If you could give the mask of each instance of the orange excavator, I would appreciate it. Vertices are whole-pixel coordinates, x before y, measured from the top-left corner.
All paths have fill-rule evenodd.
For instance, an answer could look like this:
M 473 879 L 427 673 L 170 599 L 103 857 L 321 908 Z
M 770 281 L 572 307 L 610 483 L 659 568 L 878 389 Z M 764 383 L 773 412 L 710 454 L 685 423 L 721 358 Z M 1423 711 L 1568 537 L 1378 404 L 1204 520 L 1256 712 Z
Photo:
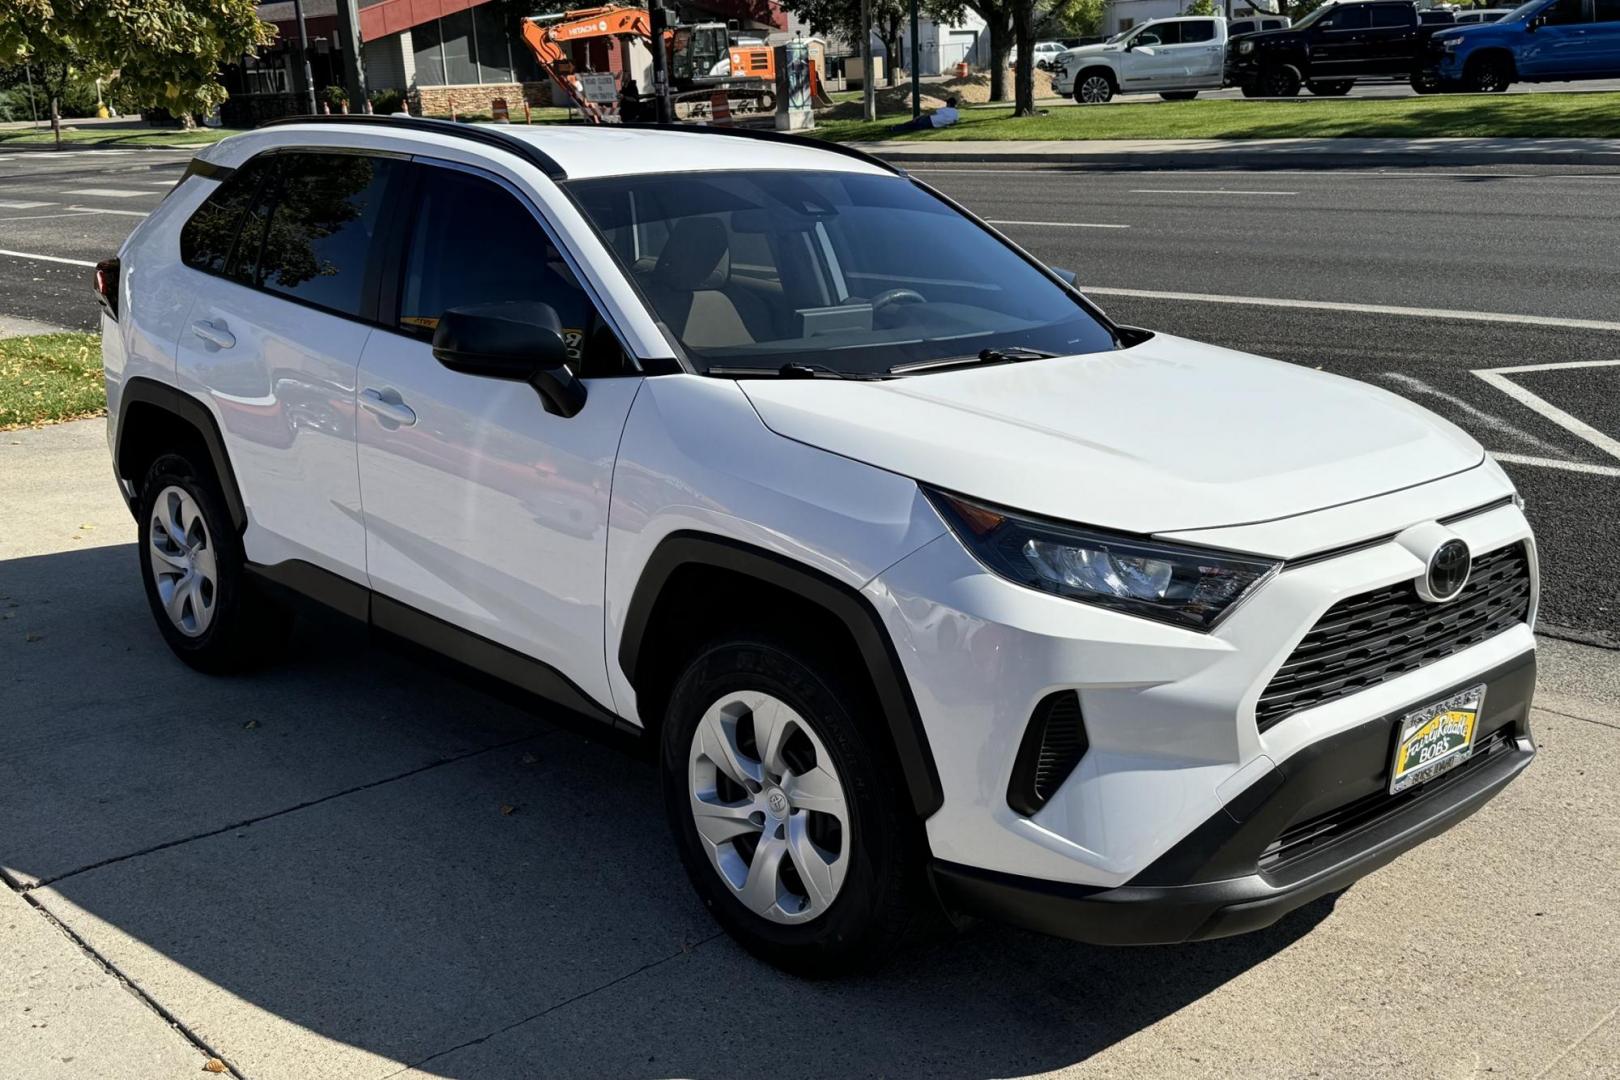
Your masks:
M 568 11 L 557 17 L 524 19 L 521 33 L 540 66 L 566 93 L 589 122 L 600 122 L 604 116 L 600 104 L 587 99 L 565 47 L 573 42 L 605 38 L 637 38 L 666 51 L 676 119 L 699 119 L 709 116 L 717 93 L 723 92 L 731 113 L 769 112 L 775 109 L 776 64 L 774 51 L 761 40 L 747 40 L 723 23 L 682 24 L 666 29 L 654 43 L 651 17 L 647 9 L 612 5 Z

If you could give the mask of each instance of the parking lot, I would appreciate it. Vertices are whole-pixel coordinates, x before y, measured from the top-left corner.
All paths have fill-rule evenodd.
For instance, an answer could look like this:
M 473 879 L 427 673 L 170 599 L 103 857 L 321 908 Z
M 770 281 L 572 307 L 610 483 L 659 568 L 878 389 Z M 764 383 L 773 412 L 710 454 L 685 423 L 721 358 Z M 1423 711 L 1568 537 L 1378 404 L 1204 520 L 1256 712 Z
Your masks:
M 1525 496 L 1542 551 L 1543 593 L 1537 763 L 1475 818 L 1350 888 L 1251 936 L 1185 947 L 1106 951 L 991 926 L 923 939 L 884 974 L 834 984 L 801 983 L 755 963 L 718 932 L 689 890 L 667 839 L 652 766 L 516 702 L 487 695 L 337 626 L 303 623 L 289 663 L 251 679 L 209 680 L 179 665 L 153 631 L 135 570 L 134 526 L 113 488 L 100 421 L 0 435 L 0 874 L 0 1047 L 0 1076 L 195 1076 L 213 1056 L 240 1077 L 802 1076 L 979 1077 L 1057 1073 L 1086 1077 L 1620 1077 L 1620 580 L 1620 229 L 1613 212 L 1620 174 L 1599 170 L 1090 171 L 962 165 L 913 169 L 1051 263 L 1074 269 L 1093 297 L 1122 321 L 1323 368 L 1381 385 L 1461 423 L 1502 460 Z M 85 277 L 181 173 L 185 152 L 0 153 L 0 317 L 88 329 L 96 320 Z

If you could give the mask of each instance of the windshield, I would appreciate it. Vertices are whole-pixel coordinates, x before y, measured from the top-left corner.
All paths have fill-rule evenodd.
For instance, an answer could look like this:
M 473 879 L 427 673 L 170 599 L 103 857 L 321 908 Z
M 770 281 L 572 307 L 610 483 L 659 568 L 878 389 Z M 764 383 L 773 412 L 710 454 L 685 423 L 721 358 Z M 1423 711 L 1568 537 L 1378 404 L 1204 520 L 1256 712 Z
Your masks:
M 851 376 L 879 374 L 902 365 L 1018 348 L 1062 356 L 1115 348 L 1113 331 L 1064 288 L 987 231 L 905 177 L 773 170 L 635 175 L 569 182 L 568 188 L 639 287 L 656 317 L 699 370 L 753 368 L 774 372 L 791 363 Z
M 1108 38 L 1105 43 L 1113 43 L 1121 40 L 1131 33 L 1136 28 L 1125 28 Z

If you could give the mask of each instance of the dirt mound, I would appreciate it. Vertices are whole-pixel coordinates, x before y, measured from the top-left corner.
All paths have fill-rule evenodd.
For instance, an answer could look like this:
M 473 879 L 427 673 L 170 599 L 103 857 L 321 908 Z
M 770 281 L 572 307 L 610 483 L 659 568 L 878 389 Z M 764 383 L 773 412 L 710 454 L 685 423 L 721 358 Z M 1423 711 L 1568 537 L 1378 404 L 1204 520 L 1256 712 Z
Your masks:
M 899 114 L 910 115 L 911 105 L 911 85 L 907 82 L 898 84 L 894 87 L 879 87 L 876 92 L 878 116 L 883 117 Z M 860 119 L 863 114 L 862 101 L 856 100 L 841 102 L 819 113 L 822 118 L 835 120 Z M 945 103 L 941 97 L 935 96 L 935 84 L 924 83 L 920 100 L 921 108 L 926 111 L 943 107 Z
M 942 96 L 957 95 L 963 104 L 977 104 L 989 101 L 990 77 L 988 72 L 976 72 L 962 78 L 951 78 L 941 82 L 925 84 L 933 92 Z M 1053 97 L 1052 80 L 1048 72 L 1036 68 L 1034 75 L 1034 95 L 1036 99 Z M 1006 77 L 1006 90 L 1010 101 L 1015 92 L 1015 71 L 1009 70 Z

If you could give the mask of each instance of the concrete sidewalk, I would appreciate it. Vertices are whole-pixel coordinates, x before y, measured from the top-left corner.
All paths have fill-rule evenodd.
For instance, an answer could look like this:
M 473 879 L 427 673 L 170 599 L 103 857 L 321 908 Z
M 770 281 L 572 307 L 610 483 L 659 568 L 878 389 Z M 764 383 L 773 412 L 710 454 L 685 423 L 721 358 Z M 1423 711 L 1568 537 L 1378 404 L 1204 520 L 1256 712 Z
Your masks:
M 1520 165 L 1583 166 L 1620 164 L 1620 139 L 1530 138 L 1291 138 L 1279 139 L 1069 140 L 889 140 L 849 144 L 895 163 L 950 162 L 989 162 L 1135 166 L 1147 168 L 1236 167 L 1242 168 Z
M 756 963 L 718 932 L 682 876 L 663 820 L 654 769 L 336 628 L 302 623 L 289 661 L 255 676 L 209 679 L 175 662 L 152 626 L 137 574 L 133 524 L 114 489 L 101 420 L 0 434 L 0 992 L 0 1077 L 27 1080 L 192 1078 L 212 1052 L 250 1080 L 755 1076 L 969 1080 L 1008 1076 L 1377 1080 L 1391 1076 L 1613 1080 L 1620 1054 L 1620 750 L 1620 653 L 1544 641 L 1535 766 L 1471 819 L 1355 885 L 1253 935 L 1183 947 L 1100 950 L 989 925 L 912 950 L 883 973 L 835 983 L 802 983 Z

